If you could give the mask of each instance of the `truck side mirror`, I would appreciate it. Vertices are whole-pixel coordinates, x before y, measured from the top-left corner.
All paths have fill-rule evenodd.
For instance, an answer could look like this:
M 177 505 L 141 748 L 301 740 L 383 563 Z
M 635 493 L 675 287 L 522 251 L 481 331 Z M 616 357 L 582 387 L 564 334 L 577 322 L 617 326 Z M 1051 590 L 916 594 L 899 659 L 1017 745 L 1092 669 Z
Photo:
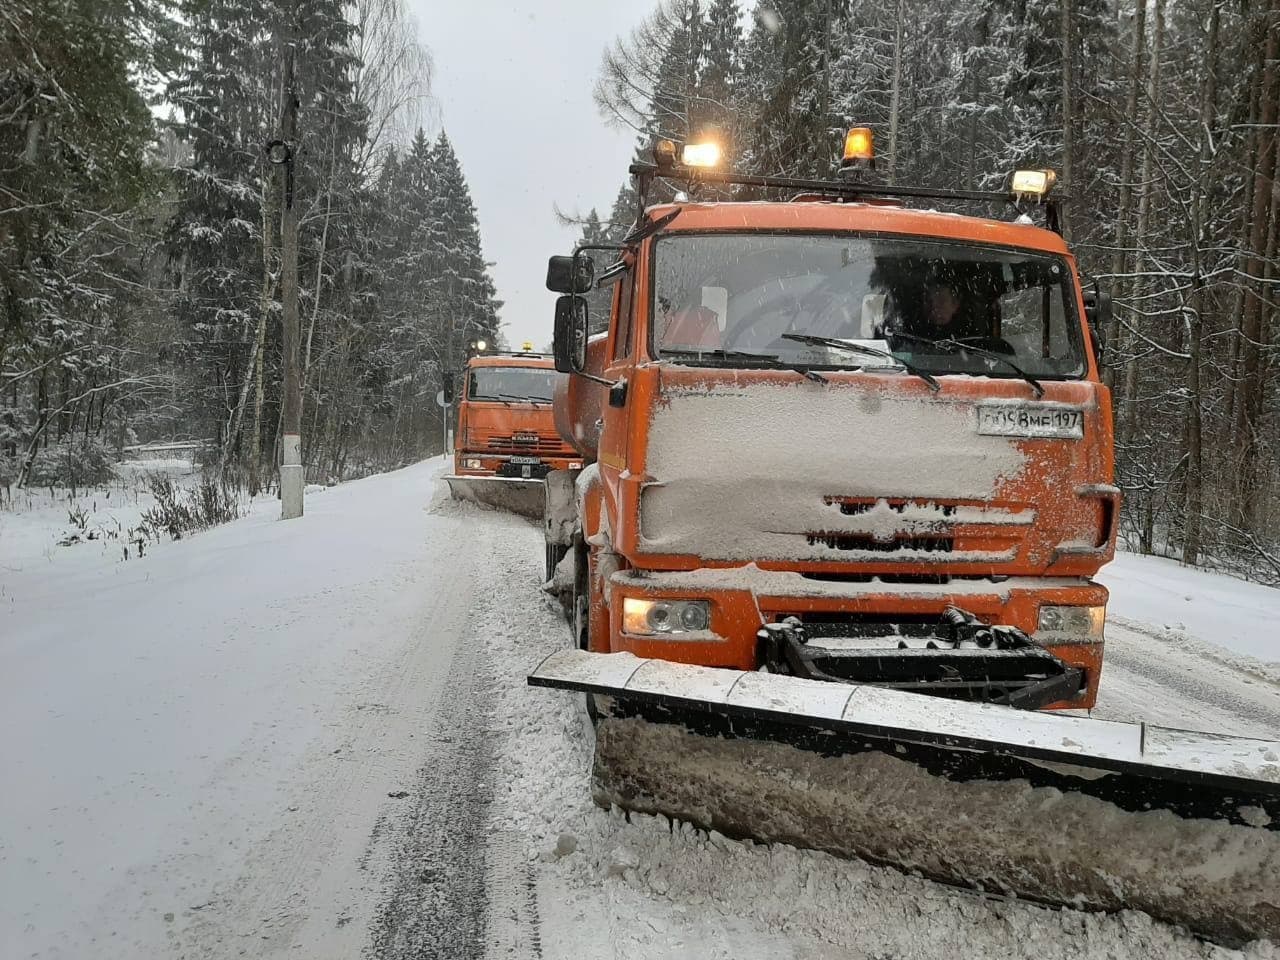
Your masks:
M 549 258 L 546 283 L 548 290 L 562 294 L 577 294 L 589 292 L 594 281 L 594 263 L 589 257 L 582 255 L 574 256 L 553 256 Z
M 553 349 L 556 371 L 564 373 L 582 373 L 586 367 L 586 348 L 588 336 L 588 306 L 585 297 L 565 294 L 556 300 Z
M 1092 349 L 1099 366 L 1103 363 L 1105 344 L 1104 332 L 1110 324 L 1113 310 L 1112 299 L 1110 292 L 1103 290 L 1095 280 L 1092 290 L 1085 291 L 1084 298 L 1086 318 L 1089 329 Z

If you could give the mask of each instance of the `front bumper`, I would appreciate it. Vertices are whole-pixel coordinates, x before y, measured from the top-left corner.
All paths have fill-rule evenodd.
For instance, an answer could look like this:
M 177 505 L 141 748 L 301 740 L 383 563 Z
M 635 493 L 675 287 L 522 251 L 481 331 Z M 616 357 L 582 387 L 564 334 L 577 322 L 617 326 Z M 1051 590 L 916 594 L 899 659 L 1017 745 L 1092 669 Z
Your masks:
M 1005 626 L 988 626 L 953 606 L 927 638 L 869 638 L 837 624 L 815 623 L 813 636 L 797 618 L 765 625 L 760 632 L 765 663 L 770 671 L 827 682 L 863 684 L 915 693 L 999 704 L 1033 710 L 1077 696 L 1083 683 L 1083 669 L 1064 663 L 1021 631 Z
M 1079 669 L 1083 678 L 1075 694 L 1045 705 L 1051 708 L 1089 708 L 1096 698 L 1103 653 L 1101 639 L 1036 634 L 1040 606 L 1106 606 L 1107 589 L 1088 580 L 1075 578 L 1012 577 L 1002 581 L 954 579 L 947 584 L 844 582 L 813 579 L 794 572 L 766 571 L 752 565 L 746 567 L 658 573 L 632 569 L 613 574 L 609 582 L 610 650 L 686 663 L 754 670 L 763 664 L 763 645 L 758 636 L 763 626 L 793 617 L 816 633 L 888 632 L 910 637 L 924 625 L 938 624 L 948 607 L 959 607 L 985 623 L 1009 626 L 1029 635 L 1042 650 L 1066 668 Z M 711 603 L 710 628 L 695 635 L 637 636 L 623 632 L 622 603 L 627 596 L 653 600 L 704 599 Z
M 552 470 L 582 469 L 582 460 L 568 457 L 537 455 L 500 455 L 477 452 L 457 452 L 455 456 L 455 476 L 494 477 L 513 479 L 542 479 Z

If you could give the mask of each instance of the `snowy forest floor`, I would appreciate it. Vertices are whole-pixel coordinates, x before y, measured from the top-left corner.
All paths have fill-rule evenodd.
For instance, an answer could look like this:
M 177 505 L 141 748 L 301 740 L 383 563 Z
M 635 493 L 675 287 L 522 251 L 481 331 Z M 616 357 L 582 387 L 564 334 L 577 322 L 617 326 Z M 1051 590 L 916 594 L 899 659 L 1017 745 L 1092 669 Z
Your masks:
M 439 459 L 309 496 L 305 519 L 281 525 L 272 499 L 257 500 L 242 519 L 123 562 L 113 549 L 42 547 L 36 517 L 0 512 L 0 771 L 0 955 L 17 958 L 152 957 L 730 958 L 1236 957 L 1135 912 L 1106 917 L 970 895 L 890 870 L 784 847 L 744 844 L 599 810 L 588 797 L 591 732 L 577 698 L 525 687 L 524 676 L 546 653 L 567 644 L 567 629 L 539 587 L 543 554 L 536 525 L 442 499 Z M 1280 737 L 1280 656 L 1268 643 L 1280 614 L 1280 592 L 1126 554 L 1102 577 L 1113 591 L 1100 715 Z M 1255 944 L 1241 952 L 1250 958 L 1280 958 L 1275 945 Z

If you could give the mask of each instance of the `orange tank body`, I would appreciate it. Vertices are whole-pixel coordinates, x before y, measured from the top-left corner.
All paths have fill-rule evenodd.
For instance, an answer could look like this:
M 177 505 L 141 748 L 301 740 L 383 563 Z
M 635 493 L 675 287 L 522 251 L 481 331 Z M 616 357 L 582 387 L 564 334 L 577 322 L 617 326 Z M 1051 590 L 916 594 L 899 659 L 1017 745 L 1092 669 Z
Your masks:
M 809 622 L 934 623 L 952 603 L 990 623 L 1017 627 L 1086 677 L 1079 694 L 1050 708 L 1093 706 L 1102 665 L 1106 589 L 1091 578 L 1113 557 L 1120 504 L 1114 481 L 1111 395 L 1101 380 L 1074 258 L 1060 235 L 1037 226 L 873 203 L 793 202 L 663 204 L 645 211 L 651 221 L 680 210 L 666 227 L 629 248 L 616 286 L 607 336 L 590 342 L 591 371 L 619 385 L 612 390 L 576 375 L 559 388 L 556 426 L 591 465 L 577 481 L 581 528 L 579 637 L 593 650 L 750 670 L 760 667 L 759 628 L 789 616 Z M 656 348 L 659 325 L 686 350 L 712 350 L 730 322 L 715 285 L 748 284 L 752 278 L 704 281 L 702 305 L 676 312 L 654 292 L 661 275 L 655 247 L 674 238 L 721 234 L 944 241 L 959 250 L 1037 256 L 1059 277 L 1067 335 L 1075 343 L 1081 366 L 1070 376 L 1038 378 L 1044 396 L 1009 371 L 936 373 L 937 390 L 920 377 L 851 362 L 809 377 L 802 369 L 756 366 L 730 357 L 682 362 Z M 705 600 L 710 614 L 705 627 L 683 633 L 654 633 L 627 616 L 628 600 Z M 1043 356 L 1050 357 L 1049 300 L 1045 293 Z M 1016 286 L 1016 267 L 1005 267 L 1008 288 Z
M 468 361 L 458 401 L 458 416 L 454 440 L 455 474 L 459 476 L 533 478 L 544 476 L 550 470 L 580 469 L 583 457 L 561 438 L 555 427 L 552 399 L 557 383 L 566 379 L 555 372 L 552 359 L 538 355 L 518 354 L 508 355 L 494 354 L 475 356 Z

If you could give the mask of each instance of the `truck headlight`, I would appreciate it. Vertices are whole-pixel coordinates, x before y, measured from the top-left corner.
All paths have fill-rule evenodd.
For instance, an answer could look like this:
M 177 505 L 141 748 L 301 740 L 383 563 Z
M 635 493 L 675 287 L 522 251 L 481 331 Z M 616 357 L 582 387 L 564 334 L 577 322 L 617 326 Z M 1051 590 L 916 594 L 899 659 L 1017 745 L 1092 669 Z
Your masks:
M 478 470 L 482 468 L 482 462 L 478 459 L 464 459 L 464 469 Z
M 1070 636 L 1074 638 L 1085 638 L 1098 641 L 1102 641 L 1105 622 L 1105 606 L 1040 606 L 1038 614 L 1037 633 Z
M 653 600 L 628 597 L 623 599 L 623 632 L 634 635 L 672 635 L 701 632 L 709 629 L 710 603 L 704 600 Z

